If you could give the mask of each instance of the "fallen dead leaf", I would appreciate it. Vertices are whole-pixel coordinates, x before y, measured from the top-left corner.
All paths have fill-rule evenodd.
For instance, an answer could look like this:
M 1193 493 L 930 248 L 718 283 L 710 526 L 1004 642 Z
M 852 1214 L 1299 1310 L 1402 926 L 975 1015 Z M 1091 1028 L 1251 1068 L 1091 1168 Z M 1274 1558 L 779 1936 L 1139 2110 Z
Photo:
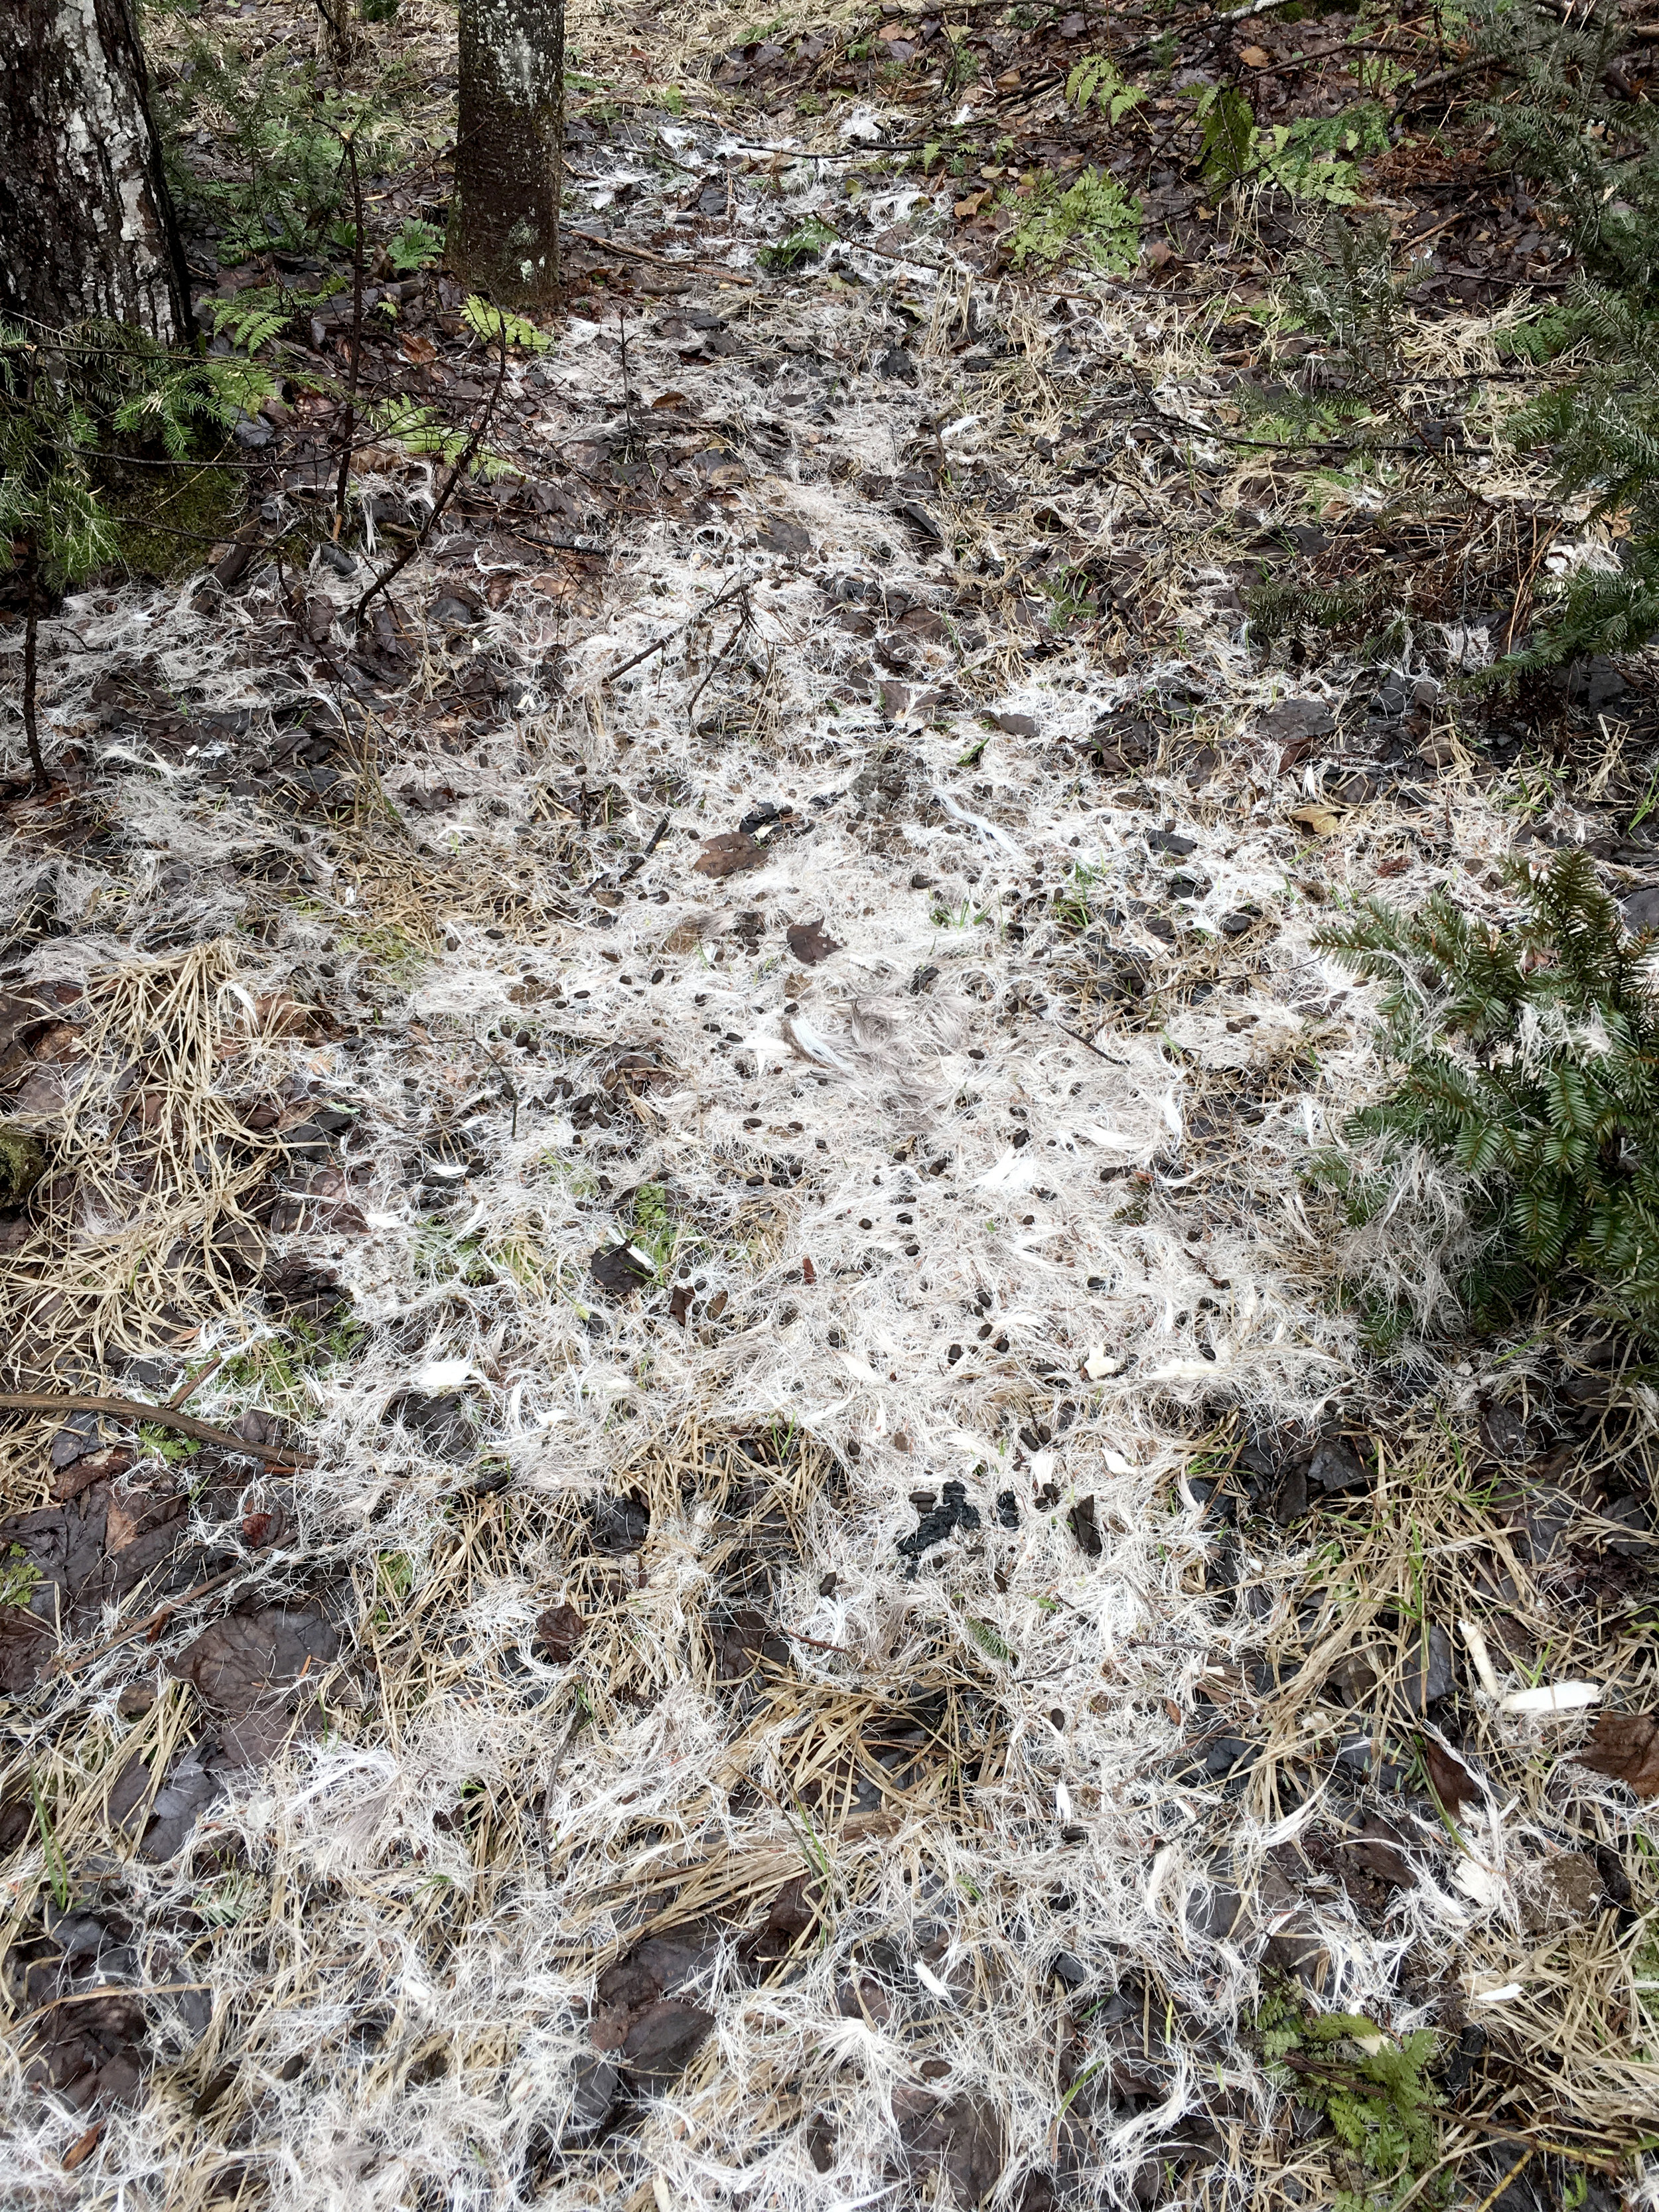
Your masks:
M 63 2171 L 68 2172 L 76 2170 L 95 2149 L 102 2136 L 106 2123 L 100 2119 L 89 2127 L 76 2142 L 65 2154 L 63 2162 Z
M 669 390 L 659 394 L 649 403 L 653 410 L 666 410 L 678 407 L 685 404 L 685 395 L 678 390 Z
M 436 361 L 439 349 L 432 340 L 421 332 L 405 329 L 398 333 L 398 341 L 401 350 L 411 363 L 423 365 Z
M 1626 1784 L 1639 1799 L 1659 1796 L 1659 1715 L 1610 1711 L 1601 1714 L 1587 1746 L 1579 1755 L 1583 1764 L 1596 1772 Z
M 988 189 L 968 196 L 954 204 L 953 212 L 957 220 L 963 222 L 969 220 L 994 196 Z
M 791 955 L 806 967 L 815 964 L 842 949 L 842 945 L 825 933 L 821 919 L 789 927 L 786 933 Z
M 567 1602 L 546 1609 L 538 1616 L 534 1644 L 551 1664 L 568 1664 L 587 1633 L 587 1622 L 577 1608 Z
M 1483 1794 L 1480 1785 L 1460 1759 L 1431 1738 L 1424 1740 L 1421 1751 L 1431 1785 L 1441 1805 L 1455 1815 L 1466 1803 L 1479 1803 Z
M 1291 820 L 1311 831 L 1316 836 L 1327 837 L 1334 834 L 1340 823 L 1341 816 L 1331 807 L 1316 804 L 1310 804 L 1291 810 Z
M 1241 50 L 1240 59 L 1248 67 L 1257 70 L 1271 67 L 1273 57 L 1260 46 L 1252 44 Z
M 693 872 L 717 878 L 762 866 L 767 858 L 767 849 L 750 834 L 741 830 L 718 834 L 705 840 Z

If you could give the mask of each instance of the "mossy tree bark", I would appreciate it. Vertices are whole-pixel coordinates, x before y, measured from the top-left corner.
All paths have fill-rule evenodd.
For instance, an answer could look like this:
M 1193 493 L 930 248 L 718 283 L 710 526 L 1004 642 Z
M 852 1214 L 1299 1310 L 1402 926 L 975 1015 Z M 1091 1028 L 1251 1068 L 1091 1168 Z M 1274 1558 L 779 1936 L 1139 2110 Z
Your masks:
M 459 0 L 459 109 L 453 210 L 448 246 L 449 263 L 459 276 L 504 307 L 545 305 L 556 295 L 559 280 L 559 206 L 562 153 L 563 0 Z
M 189 330 L 188 279 L 149 101 L 146 70 L 129 0 L 4 0 L 0 11 L 0 311 L 57 329 L 94 317 L 137 327 L 167 345 L 183 343 Z

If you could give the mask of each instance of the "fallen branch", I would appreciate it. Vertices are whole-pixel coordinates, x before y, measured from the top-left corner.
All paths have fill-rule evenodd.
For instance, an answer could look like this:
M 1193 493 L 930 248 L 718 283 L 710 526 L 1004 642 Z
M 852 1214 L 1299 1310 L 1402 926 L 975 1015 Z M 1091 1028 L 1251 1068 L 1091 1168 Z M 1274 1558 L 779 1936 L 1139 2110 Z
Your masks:
M 687 275 L 696 273 L 715 276 L 722 282 L 753 288 L 756 279 L 742 272 L 697 261 L 676 259 L 623 241 L 564 225 L 563 234 L 605 250 L 647 261 L 677 273 Z
M 177 1431 L 196 1439 L 283 1468 L 299 1468 L 307 1463 L 304 1456 L 251 1442 L 169 1406 L 113 1397 L 38 1393 L 0 1394 L 0 1409 L 62 1413 L 89 1412 L 139 1424 L 149 1424 Z

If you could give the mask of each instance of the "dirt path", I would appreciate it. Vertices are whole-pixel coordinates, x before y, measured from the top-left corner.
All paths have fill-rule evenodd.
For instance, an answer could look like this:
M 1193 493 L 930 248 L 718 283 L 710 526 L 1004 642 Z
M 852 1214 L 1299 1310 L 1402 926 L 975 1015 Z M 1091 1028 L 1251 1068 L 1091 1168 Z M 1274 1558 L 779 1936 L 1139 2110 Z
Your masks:
M 1382 2183 L 1355 2146 L 1300 2127 L 1262 2066 L 1261 1995 L 1443 2033 L 1436 2079 L 1459 2096 L 1511 2004 L 1570 2077 L 1550 2121 L 1595 2194 L 1652 2084 L 1640 2028 L 1594 2055 L 1571 2019 L 1574 1984 L 1626 1988 L 1632 1863 L 1607 1787 L 1557 1762 L 1583 1723 L 1504 1717 L 1472 1672 L 1448 1560 L 1492 1546 L 1535 1595 L 1490 1491 L 1446 1475 L 1449 1432 L 1498 1455 L 1540 1349 L 1506 1382 L 1427 1361 L 1378 1377 L 1331 1297 L 1329 1225 L 1297 1178 L 1376 1075 L 1364 1003 L 1309 942 L 1332 900 L 1443 884 L 1501 912 L 1489 865 L 1514 839 L 1513 788 L 1468 757 L 1446 684 L 1482 623 L 1408 634 L 1392 666 L 1252 650 L 1241 598 L 1256 568 L 1346 558 L 1369 495 L 1335 484 L 1322 507 L 1221 430 L 1231 294 L 1065 262 L 1016 274 L 926 177 L 857 150 L 910 135 L 902 106 L 850 100 L 819 118 L 697 93 L 575 129 L 580 310 L 507 384 L 513 450 L 544 455 L 549 501 L 473 494 L 397 586 L 378 689 L 339 623 L 365 578 L 313 560 L 300 634 L 271 648 L 286 580 L 88 593 L 64 608 L 51 714 L 83 765 L 53 807 L 17 816 L 10 905 L 54 917 L 11 957 L 6 1034 L 56 1164 L 7 1261 L 21 1375 L 161 1401 L 208 1362 L 190 1410 L 298 1467 L 94 1425 L 11 1443 L 30 1617 L 0 1644 L 15 1694 L 6 1937 L 33 2075 L 63 2094 L 13 2128 L 31 2188 L 82 2203 L 656 2205 L 1322 2203 Z M 1498 1666 L 1620 1678 L 1630 1626 L 1498 1648 Z M 1412 340 L 1421 384 L 1498 368 L 1489 316 L 1427 321 Z M 672 84 L 641 25 L 585 26 L 584 67 Z M 1443 2144 L 1528 2148 L 1534 2111 L 1498 2100 Z M 426 477 L 392 465 L 363 483 L 392 513 Z M 1495 544 L 1521 475 L 1487 501 Z

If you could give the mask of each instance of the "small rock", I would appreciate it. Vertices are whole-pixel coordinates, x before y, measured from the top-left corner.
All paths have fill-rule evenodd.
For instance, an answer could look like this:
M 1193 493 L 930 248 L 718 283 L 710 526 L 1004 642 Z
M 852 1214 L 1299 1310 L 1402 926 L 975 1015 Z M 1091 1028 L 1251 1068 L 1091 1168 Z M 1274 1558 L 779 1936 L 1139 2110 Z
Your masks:
M 1017 713 L 998 712 L 990 717 L 996 728 L 1006 733 L 1029 738 L 1036 738 L 1041 733 L 1039 722 L 1030 715 Z
M 1565 696 L 1570 702 L 1594 711 L 1611 703 L 1628 689 L 1625 679 L 1607 656 L 1596 655 L 1573 663 L 1566 672 L 1565 685 Z

